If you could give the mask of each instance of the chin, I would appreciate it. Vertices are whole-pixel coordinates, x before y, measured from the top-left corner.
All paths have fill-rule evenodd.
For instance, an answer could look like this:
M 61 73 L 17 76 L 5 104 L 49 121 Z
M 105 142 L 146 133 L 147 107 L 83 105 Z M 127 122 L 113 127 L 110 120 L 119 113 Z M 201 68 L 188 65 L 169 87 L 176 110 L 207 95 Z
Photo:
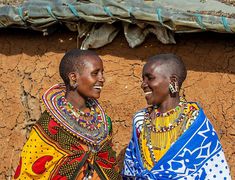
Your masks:
M 95 97 L 93 98 L 95 99 L 99 99 L 101 97 L 99 96 Z
M 146 103 L 149 105 L 153 105 L 152 101 L 146 99 Z
M 152 103 L 152 98 L 148 97 L 145 97 L 146 102 L 148 105 L 152 105 L 153 101 Z
M 92 97 L 92 98 L 97 99 L 101 98 L 100 97 L 100 94 L 94 94 Z

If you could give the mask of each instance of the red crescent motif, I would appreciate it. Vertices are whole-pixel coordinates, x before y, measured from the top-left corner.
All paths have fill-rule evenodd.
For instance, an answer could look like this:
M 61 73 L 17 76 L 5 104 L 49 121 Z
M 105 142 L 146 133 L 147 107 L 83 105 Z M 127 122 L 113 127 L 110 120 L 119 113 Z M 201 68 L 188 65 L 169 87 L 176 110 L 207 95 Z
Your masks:
M 19 176 L 21 171 L 22 163 L 22 157 L 20 157 L 19 165 L 18 166 L 15 173 L 14 178 L 15 179 L 17 179 Z
M 108 152 L 100 152 L 99 154 L 98 152 L 98 157 L 99 157 L 109 162 L 110 163 L 114 163 L 115 162 L 115 158 L 111 157 L 110 159 L 108 156 Z
M 49 132 L 54 135 L 59 131 L 55 129 L 55 127 L 59 127 L 58 123 L 56 122 L 52 119 L 49 121 L 48 128 Z
M 110 163 L 103 163 L 102 161 L 98 160 L 95 161 L 102 167 L 108 169 L 110 169 L 114 166 Z
M 81 162 L 81 161 L 83 158 L 85 154 L 80 154 L 82 155 L 78 157 L 73 159 L 68 163 L 71 164 L 77 161 L 80 162 Z
M 34 162 L 32 166 L 32 171 L 37 174 L 41 174 L 45 172 L 46 168 L 45 167 L 46 163 L 52 160 L 53 158 L 53 156 L 46 155 L 46 156 L 41 157 Z
M 81 145 L 71 145 L 71 149 L 74 150 L 79 151 L 80 150 L 85 151 Z

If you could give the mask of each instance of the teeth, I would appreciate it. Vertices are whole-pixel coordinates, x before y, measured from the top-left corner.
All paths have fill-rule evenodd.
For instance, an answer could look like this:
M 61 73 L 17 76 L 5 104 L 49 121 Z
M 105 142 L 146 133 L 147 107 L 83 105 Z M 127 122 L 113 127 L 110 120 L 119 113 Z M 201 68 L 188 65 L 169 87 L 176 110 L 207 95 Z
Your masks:
M 145 95 L 153 94 L 152 93 L 150 90 L 149 92 L 145 92 Z
M 102 89 L 102 86 L 94 86 L 95 89 Z

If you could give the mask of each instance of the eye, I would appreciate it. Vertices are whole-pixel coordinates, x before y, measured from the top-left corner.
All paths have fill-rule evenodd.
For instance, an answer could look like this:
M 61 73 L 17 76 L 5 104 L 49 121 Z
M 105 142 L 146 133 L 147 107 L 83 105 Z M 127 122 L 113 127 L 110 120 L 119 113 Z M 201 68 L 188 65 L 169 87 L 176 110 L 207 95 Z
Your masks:
M 154 79 L 156 77 L 151 76 L 147 76 L 147 79 L 150 81 Z
M 157 76 L 150 74 L 152 73 L 143 73 L 142 77 L 143 81 L 146 80 L 147 81 L 151 81 L 155 79 L 156 77 Z
M 95 70 L 97 71 L 94 71 L 90 74 L 93 76 L 94 76 L 98 75 L 99 71 L 100 70 Z

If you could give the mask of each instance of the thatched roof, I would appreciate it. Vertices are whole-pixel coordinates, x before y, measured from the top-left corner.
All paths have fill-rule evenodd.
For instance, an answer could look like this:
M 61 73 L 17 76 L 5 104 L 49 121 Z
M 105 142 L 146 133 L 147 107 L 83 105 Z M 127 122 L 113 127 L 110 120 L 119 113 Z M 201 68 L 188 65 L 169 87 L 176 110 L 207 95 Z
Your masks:
M 20 1 L 0 0 L 0 28 L 11 28 L 9 27 L 26 28 L 41 31 L 46 35 L 50 34 L 60 24 L 67 26 L 71 31 L 77 31 L 80 37 L 86 37 L 82 46 L 85 49 L 92 47 L 94 48 L 102 46 L 112 41 L 120 29 L 124 28 L 124 34 L 130 46 L 133 47 L 142 43 L 148 33 L 154 33 L 158 39 L 163 43 L 175 43 L 173 33 L 195 32 L 204 31 L 211 31 L 227 33 L 235 33 L 235 0 L 157 0 L 104 0 L 92 0 L 88 1 L 82 0 L 78 1 L 68 0 L 58 0 L 54 1 L 46 0 L 41 1 L 37 0 Z
M 231 5 L 235 6 L 235 0 L 219 0 L 219 1 L 228 5 Z
M 0 5 L 19 5 L 23 3 L 25 1 L 23 0 L 0 0 Z

